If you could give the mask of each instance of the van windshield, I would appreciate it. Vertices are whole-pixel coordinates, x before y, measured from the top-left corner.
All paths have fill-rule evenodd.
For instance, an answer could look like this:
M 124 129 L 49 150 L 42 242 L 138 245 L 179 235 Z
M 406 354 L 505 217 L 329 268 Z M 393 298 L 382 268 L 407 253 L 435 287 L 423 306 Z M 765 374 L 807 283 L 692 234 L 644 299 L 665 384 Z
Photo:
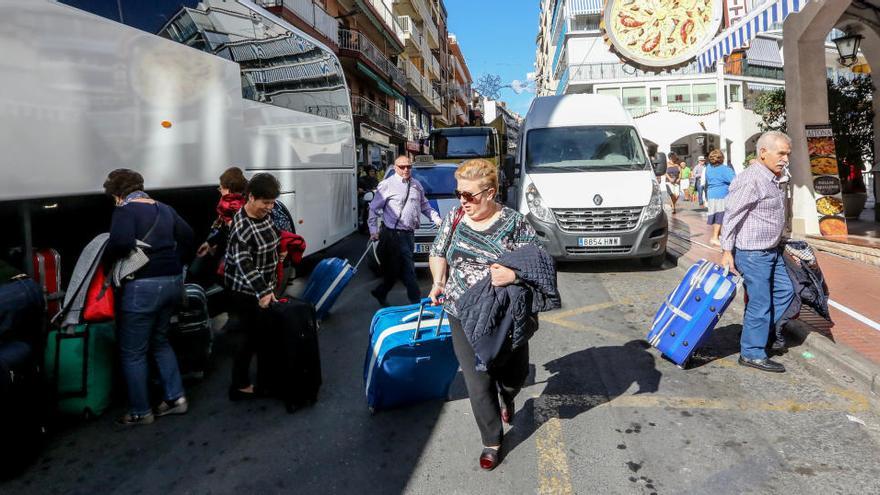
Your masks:
M 641 143 L 635 129 L 629 126 L 581 126 L 576 127 L 542 128 L 529 131 L 526 137 L 526 164 L 529 171 L 565 171 L 624 170 L 642 170 L 648 166 Z
M 438 132 L 432 133 L 430 139 L 433 159 L 445 159 L 491 157 L 495 155 L 495 147 L 491 132 L 487 130 L 476 129 L 469 133 L 461 132 L 450 133 Z

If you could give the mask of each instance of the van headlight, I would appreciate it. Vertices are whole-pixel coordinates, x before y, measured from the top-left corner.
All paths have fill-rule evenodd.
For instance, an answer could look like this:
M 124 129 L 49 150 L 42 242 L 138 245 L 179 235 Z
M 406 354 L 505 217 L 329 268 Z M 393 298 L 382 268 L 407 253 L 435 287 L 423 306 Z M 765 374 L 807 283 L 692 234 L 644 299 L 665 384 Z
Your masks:
M 530 212 L 538 219 L 544 222 L 553 223 L 554 219 L 553 215 L 549 208 L 543 205 L 543 201 L 540 194 L 533 183 L 527 186 L 525 198 Z
M 662 199 L 658 182 L 653 180 L 652 194 L 648 205 L 644 208 L 643 215 L 643 221 L 653 219 L 661 214 L 663 210 Z

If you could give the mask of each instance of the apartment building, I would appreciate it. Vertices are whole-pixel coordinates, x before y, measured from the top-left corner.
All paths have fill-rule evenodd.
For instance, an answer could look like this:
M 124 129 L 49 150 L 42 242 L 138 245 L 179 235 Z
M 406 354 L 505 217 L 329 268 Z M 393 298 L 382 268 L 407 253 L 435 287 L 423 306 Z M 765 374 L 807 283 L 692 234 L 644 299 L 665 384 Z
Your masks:
M 451 125 L 464 126 L 468 125 L 471 121 L 470 107 L 469 103 L 472 98 L 471 88 L 473 80 L 464 57 L 462 50 L 454 34 L 449 34 L 448 39 L 450 58 L 450 80 L 449 84 Z

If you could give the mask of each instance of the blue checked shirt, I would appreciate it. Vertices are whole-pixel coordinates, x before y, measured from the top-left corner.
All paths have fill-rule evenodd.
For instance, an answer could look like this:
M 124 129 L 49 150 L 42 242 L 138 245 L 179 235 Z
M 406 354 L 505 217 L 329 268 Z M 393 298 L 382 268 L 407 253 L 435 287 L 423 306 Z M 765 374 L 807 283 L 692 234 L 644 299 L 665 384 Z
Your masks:
M 383 224 L 388 228 L 413 231 L 420 226 L 420 215 L 423 214 L 432 220 L 438 226 L 442 220 L 437 212 L 430 205 L 420 182 L 412 177 L 408 183 L 395 173 L 378 184 L 375 196 L 370 204 L 368 222 L 370 233 L 374 234 L 378 232 L 377 222 L 380 209 L 382 213 Z M 411 189 L 407 198 L 407 188 Z M 406 205 L 402 204 L 406 197 Z
M 741 250 L 765 250 L 777 247 L 782 238 L 785 226 L 785 197 L 782 181 L 772 172 L 759 162 L 750 166 L 732 181 L 726 200 L 721 238 L 722 250 L 732 251 L 734 247 Z

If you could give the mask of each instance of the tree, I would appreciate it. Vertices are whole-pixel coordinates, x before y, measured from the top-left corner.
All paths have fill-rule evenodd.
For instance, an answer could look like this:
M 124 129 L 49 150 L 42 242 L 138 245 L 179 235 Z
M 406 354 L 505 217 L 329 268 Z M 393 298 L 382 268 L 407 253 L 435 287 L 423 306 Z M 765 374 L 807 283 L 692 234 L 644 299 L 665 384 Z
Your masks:
M 873 163 L 873 151 L 874 132 L 873 123 L 874 115 L 872 99 L 874 88 L 870 77 L 857 77 L 850 79 L 841 77 L 836 80 L 827 79 L 829 119 L 834 135 L 835 145 L 839 166 L 839 175 L 842 181 L 844 192 L 865 192 L 865 186 L 862 174 L 864 160 Z M 757 98 L 754 110 L 762 119 L 759 125 L 762 131 L 775 130 L 786 131 L 787 127 L 785 107 L 785 89 L 780 89 L 764 93 Z

